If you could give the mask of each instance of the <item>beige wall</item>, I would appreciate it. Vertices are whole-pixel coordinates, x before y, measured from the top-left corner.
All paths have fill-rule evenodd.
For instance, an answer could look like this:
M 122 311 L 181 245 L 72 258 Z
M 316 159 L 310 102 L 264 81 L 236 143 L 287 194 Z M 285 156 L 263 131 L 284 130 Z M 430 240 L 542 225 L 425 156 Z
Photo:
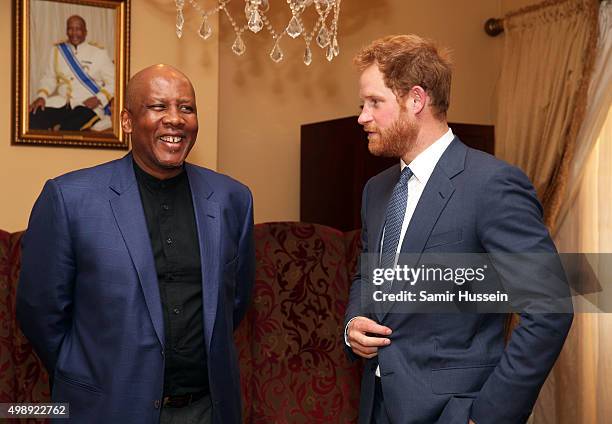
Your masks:
M 251 187 L 255 198 L 255 218 L 257 222 L 299 219 L 300 125 L 357 114 L 359 102 L 357 95 L 357 75 L 352 68 L 351 59 L 361 46 L 378 37 L 390 34 L 412 32 L 435 39 L 453 50 L 456 67 L 453 84 L 449 120 L 457 122 L 491 124 L 494 118 L 495 86 L 498 77 L 502 39 L 487 37 L 482 28 L 486 18 L 500 16 L 500 0 L 445 0 L 430 2 L 411 0 L 351 0 L 342 2 L 340 29 L 340 56 L 330 64 L 325 60 L 320 49 L 316 48 L 312 65 L 306 68 L 302 62 L 303 43 L 287 38 L 281 43 L 287 58 L 280 64 L 275 64 L 266 56 L 272 45 L 270 40 L 258 41 L 250 33 L 244 38 L 248 49 L 243 57 L 237 57 L 229 50 L 234 38 L 225 31 L 220 40 L 219 170 L 239 179 Z M 223 21 L 222 29 L 230 29 Z
M 255 194 L 255 221 L 299 220 L 299 137 L 301 124 L 357 114 L 359 102 L 356 89 L 357 75 L 352 68 L 351 59 L 358 49 L 373 39 L 387 34 L 412 32 L 433 38 L 453 49 L 456 66 L 449 115 L 451 121 L 491 124 L 494 120 L 495 86 L 499 70 L 502 38 L 488 38 L 482 30 L 483 21 L 528 0 L 442 0 L 435 2 L 421 2 L 413 0 L 351 0 L 342 2 L 340 30 L 340 56 L 331 63 L 326 62 L 320 49 L 315 46 L 313 63 L 309 68 L 302 64 L 303 43 L 286 38 L 282 44 L 286 58 L 281 64 L 274 64 L 266 55 L 272 46 L 270 40 L 246 34 L 247 53 L 237 58 L 230 49 L 234 36 L 223 16 L 221 41 L 214 39 L 204 42 L 194 33 L 199 26 L 194 9 L 186 5 L 186 32 L 182 41 L 175 38 L 173 22 L 175 14 L 174 3 L 166 0 L 132 0 L 131 72 L 153 63 L 164 62 L 177 66 L 191 77 L 197 91 L 200 122 L 199 141 L 189 158 L 192 162 L 218 169 L 248 184 Z M 0 134 L 4 135 L 0 150 L 3 165 L 0 170 L 0 198 L 4 199 L 0 214 L 0 228 L 12 231 L 25 228 L 30 209 L 45 180 L 70 170 L 92 165 L 123 156 L 124 151 L 10 146 L 11 122 L 10 104 L 5 102 L 0 105 Z M 11 58 L 11 2 L 0 2 L 0 17 L 4 22 L 0 29 L 0 42 L 7 63 Z M 0 94 L 7 100 L 12 96 L 10 67 L 3 67 L 0 71 Z
M 502 15 L 511 12 L 518 10 L 525 7 L 530 6 L 534 4 L 540 3 L 544 0 L 501 0 L 501 7 Z
M 132 18 L 131 69 L 132 73 L 148 65 L 161 62 L 172 64 L 182 70 L 192 79 L 197 93 L 200 122 L 200 131 L 197 143 L 190 156 L 190 161 L 205 166 L 216 168 L 217 164 L 218 43 L 216 38 L 203 42 L 195 33 L 199 27 L 194 10 L 187 6 L 186 15 L 186 31 L 182 40 L 178 40 L 174 32 L 175 7 L 172 2 L 165 0 L 132 0 Z M 1 162 L 0 171 L 0 230 L 15 231 L 25 228 L 32 205 L 46 180 L 71 170 L 90 166 L 123 156 L 126 151 L 27 146 L 10 146 L 12 120 L 10 100 L 12 96 L 11 66 L 2 66 L 0 70 L 0 98 L 7 100 L 0 103 L 0 158 Z M 12 38 L 12 19 L 11 2 L 3 0 L 0 4 L 0 49 L 4 63 L 11 64 Z

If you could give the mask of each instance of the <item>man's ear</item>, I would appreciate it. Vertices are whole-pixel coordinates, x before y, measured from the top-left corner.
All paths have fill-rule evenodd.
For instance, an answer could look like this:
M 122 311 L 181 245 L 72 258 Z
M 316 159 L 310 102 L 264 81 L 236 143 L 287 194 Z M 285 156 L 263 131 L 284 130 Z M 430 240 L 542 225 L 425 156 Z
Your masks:
M 421 112 L 425 107 L 427 103 L 427 93 L 420 85 L 416 85 L 411 88 L 408 96 L 405 96 L 409 99 L 407 105 L 406 105 L 415 115 Z
M 121 126 L 125 134 L 131 134 L 132 132 L 132 118 L 130 112 L 125 109 L 123 109 L 121 113 Z

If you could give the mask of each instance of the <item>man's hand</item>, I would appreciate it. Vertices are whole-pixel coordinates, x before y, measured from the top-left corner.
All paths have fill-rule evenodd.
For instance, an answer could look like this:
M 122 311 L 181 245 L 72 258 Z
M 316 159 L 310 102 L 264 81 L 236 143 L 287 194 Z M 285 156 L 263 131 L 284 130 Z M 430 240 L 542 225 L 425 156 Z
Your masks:
M 380 325 L 368 318 L 360 316 L 354 319 L 349 323 L 347 333 L 349 342 L 352 350 L 355 354 L 368 359 L 375 357 L 378 353 L 378 347 L 390 345 L 391 341 L 387 338 L 379 336 L 388 336 L 393 332 L 390 328 Z
M 97 97 L 96 96 L 92 96 L 84 101 L 83 104 L 87 107 L 91 109 L 94 109 L 101 104 L 101 103 Z
M 44 98 L 40 97 L 33 102 L 32 103 L 29 108 L 29 112 L 34 113 L 35 115 L 36 111 L 40 108 L 43 112 L 45 109 L 46 102 Z

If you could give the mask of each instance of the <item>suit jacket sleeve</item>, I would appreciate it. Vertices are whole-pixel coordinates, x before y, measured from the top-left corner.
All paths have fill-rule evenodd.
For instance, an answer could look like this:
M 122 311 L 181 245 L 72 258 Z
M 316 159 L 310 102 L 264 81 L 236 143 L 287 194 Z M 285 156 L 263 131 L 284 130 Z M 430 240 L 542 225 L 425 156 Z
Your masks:
M 499 424 L 525 422 L 530 414 L 540 389 L 560 352 L 572 322 L 573 314 L 535 313 L 520 313 L 520 326 L 515 329 L 498 365 L 483 386 L 472 407 L 471 417 L 478 424 L 494 423 Z M 542 220 L 542 209 L 529 179 L 517 168 L 506 166 L 487 183 L 478 218 L 478 231 L 481 242 L 487 252 L 523 253 L 527 252 L 556 253 L 554 245 Z
M 238 263 L 234 304 L 234 329 L 236 329 L 246 313 L 251 295 L 255 277 L 255 252 L 253 232 L 253 201 L 251 192 L 247 188 L 246 212 L 243 218 L 238 250 Z
M 17 292 L 16 309 L 17 318 L 23 332 L 44 364 L 52 378 L 62 342 L 71 325 L 71 315 L 73 300 L 73 285 L 75 274 L 75 262 L 69 232 L 67 215 L 61 192 L 55 181 L 49 179 L 35 204 L 30 219 L 28 227 L 22 242 L 22 265 Z

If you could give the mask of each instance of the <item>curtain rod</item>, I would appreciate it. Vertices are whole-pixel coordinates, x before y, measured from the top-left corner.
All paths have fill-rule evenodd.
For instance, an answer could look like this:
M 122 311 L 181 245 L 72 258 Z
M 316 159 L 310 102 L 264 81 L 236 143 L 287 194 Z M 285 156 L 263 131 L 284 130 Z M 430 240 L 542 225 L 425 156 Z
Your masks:
M 484 25 L 484 29 L 487 35 L 494 37 L 504 32 L 504 18 L 489 18 Z M 600 3 L 606 0 L 599 0 Z

